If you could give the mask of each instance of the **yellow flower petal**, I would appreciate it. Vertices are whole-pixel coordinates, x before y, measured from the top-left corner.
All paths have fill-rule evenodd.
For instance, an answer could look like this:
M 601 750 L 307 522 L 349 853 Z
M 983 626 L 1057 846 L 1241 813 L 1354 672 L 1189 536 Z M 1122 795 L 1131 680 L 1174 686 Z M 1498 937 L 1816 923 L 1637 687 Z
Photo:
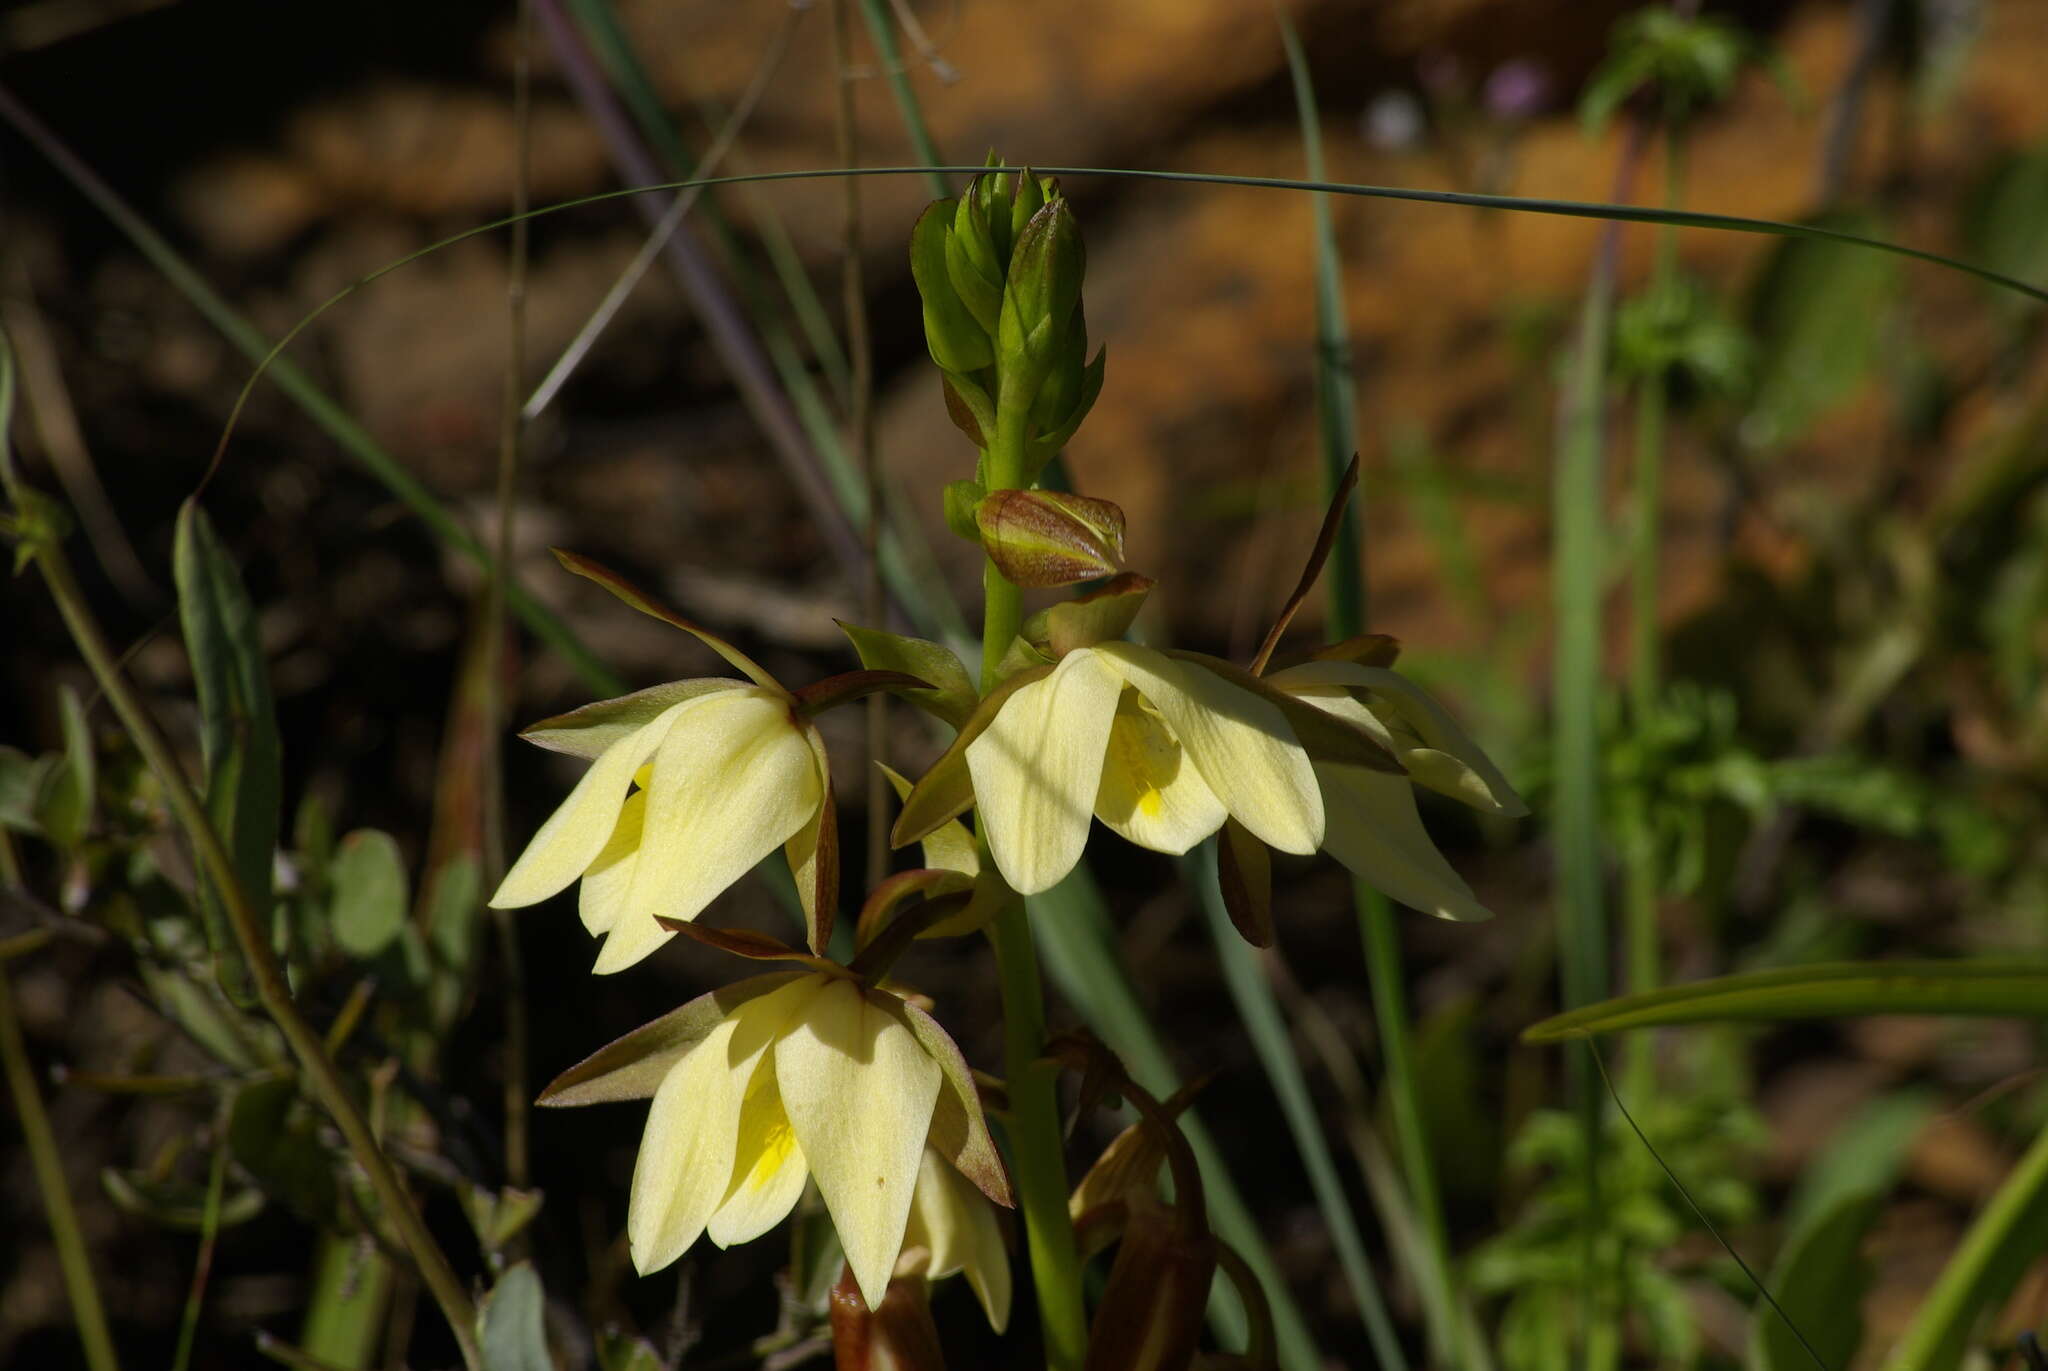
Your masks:
M 923 1247 L 930 1254 L 926 1277 L 933 1281 L 963 1272 L 996 1333 L 1005 1331 L 1012 1297 L 1012 1277 L 1002 1232 L 991 1204 L 971 1183 L 930 1147 L 923 1153 L 914 1198 L 903 1240 L 903 1248 Z
M 741 1100 L 727 1057 L 735 1025 L 728 1019 L 680 1058 L 655 1093 L 634 1172 L 628 1214 L 629 1246 L 636 1269 L 644 1275 L 669 1265 L 692 1245 L 725 1195 L 732 1171 Z
M 849 1266 L 870 1308 L 879 1308 L 900 1249 L 924 1144 L 941 1082 L 941 1071 L 906 1027 L 853 983 L 836 979 L 825 985 L 775 1045 L 774 1054 L 784 1107 L 831 1216 Z
M 1069 652 L 1048 677 L 1019 688 L 965 753 L 976 801 L 995 862 L 1009 885 L 1021 894 L 1039 894 L 1070 872 L 1083 851 L 1122 682 L 1093 649 Z
M 765 1054 L 748 1083 L 739 1121 L 731 1185 L 722 1204 L 710 1219 L 706 1231 L 713 1242 L 723 1248 L 761 1236 L 788 1215 L 801 1195 L 808 1176 L 807 1161 L 784 1110 L 772 1054 Z
M 673 935 L 653 922 L 656 913 L 688 921 L 762 858 L 798 832 L 818 810 L 823 785 L 809 744 L 789 717 L 787 701 L 765 690 L 740 690 L 700 698 L 673 724 L 656 755 L 648 787 L 642 847 L 628 892 L 594 970 L 603 974 L 633 964 Z
M 661 746 L 679 717 L 719 696 L 702 696 L 676 704 L 606 752 L 588 770 L 563 803 L 538 830 L 490 900 L 492 908 L 519 908 L 547 899 L 577 879 L 603 851 L 615 830 L 627 789 L 636 770 Z
M 1268 845 L 1291 853 L 1313 853 L 1322 843 L 1324 820 L 1321 794 L 1308 758 L 1282 714 L 1273 704 L 1202 669 L 1129 642 L 1106 642 L 1092 650 L 1114 661 L 1117 670 L 1156 709 L 1228 813 Z
M 1328 818 L 1325 846 L 1347 868 L 1397 902 L 1441 918 L 1477 922 L 1493 917 L 1437 849 L 1421 822 L 1412 789 L 1405 778 L 1353 767 L 1318 765 L 1315 771 L 1325 790 Z
M 584 874 L 579 887 L 579 915 L 587 931 L 596 936 L 609 932 L 622 912 L 636 865 L 641 842 L 646 801 L 644 791 L 637 791 L 627 797 L 621 809 L 612 835 L 605 847 Z
M 1094 807 L 1096 816 L 1127 840 L 1148 849 L 1177 855 L 1185 852 L 1221 827 L 1227 810 L 1158 715 L 1143 703 L 1135 690 L 1125 690 L 1121 697 L 1112 727 Z

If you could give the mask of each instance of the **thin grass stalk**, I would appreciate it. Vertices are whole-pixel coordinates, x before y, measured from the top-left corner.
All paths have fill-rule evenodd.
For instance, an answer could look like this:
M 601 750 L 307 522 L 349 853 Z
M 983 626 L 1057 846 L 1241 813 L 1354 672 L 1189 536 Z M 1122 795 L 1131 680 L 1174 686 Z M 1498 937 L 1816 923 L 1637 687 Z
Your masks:
M 484 693 L 486 718 L 483 751 L 483 838 L 486 881 L 493 885 L 505 868 L 505 815 L 501 735 L 509 716 L 505 670 L 510 644 L 504 597 L 513 555 L 516 483 L 523 449 L 525 417 L 522 400 L 527 351 L 526 324 L 531 163 L 531 54 L 533 25 L 530 0 L 518 0 L 513 79 L 515 158 L 512 192 L 514 221 L 508 248 L 507 303 L 507 349 L 495 491 L 496 551 L 488 586 Z M 502 1109 L 504 1120 L 506 1182 L 522 1189 L 529 1181 L 528 1075 L 529 1027 L 522 957 L 514 911 L 492 908 L 490 914 L 505 979 Z
M 927 168 L 927 181 L 934 198 L 946 198 L 952 193 L 947 175 L 936 169 L 942 160 L 910 81 L 896 38 L 895 26 L 882 0 L 860 0 L 867 28 L 882 71 L 889 84 L 915 155 Z
M 10 978 L 0 962 L 0 1060 L 46 1214 L 78 1337 L 89 1371 L 119 1371 L 119 1364 L 87 1249 L 63 1171 L 60 1149 L 40 1094 L 14 1002 Z
M 699 186 L 677 194 L 621 274 L 521 408 L 523 416 L 531 420 L 545 409 L 584 360 L 658 258 L 677 225 L 696 209 L 705 189 Z M 715 125 L 713 140 L 689 171 L 696 176 L 710 175 L 723 163 L 785 59 L 793 36 L 807 10 L 793 7 L 787 9 L 736 106 Z
M 858 573 L 863 557 L 857 528 L 839 504 L 821 468 L 820 460 L 780 387 L 754 328 L 718 281 L 690 224 L 682 223 L 669 234 L 664 254 L 749 413 L 777 456 L 823 538 L 846 569 Z M 641 185 L 659 178 L 658 164 L 635 131 L 619 98 L 604 78 L 583 35 L 558 0 L 530 0 L 565 79 L 599 133 L 622 180 Z M 642 196 L 634 203 L 652 225 L 660 221 L 661 208 Z
M 441 543 L 488 571 L 492 560 L 485 547 L 444 508 L 435 496 L 295 363 L 278 354 L 277 348 L 223 300 L 180 254 L 5 88 L 0 86 L 0 119 L 4 119 L 128 239 L 134 247 L 235 347 L 256 364 L 338 444 L 427 526 Z M 532 632 L 560 654 L 582 680 L 603 695 L 623 694 L 625 683 L 603 664 L 563 621 L 515 581 L 507 585 L 508 603 Z
M 861 238 L 862 218 L 859 178 L 846 178 L 843 189 L 842 260 L 843 307 L 851 367 L 849 382 L 848 440 L 865 480 L 866 507 L 862 530 L 866 561 L 862 590 L 863 612 L 869 624 L 882 624 L 886 610 L 879 556 L 882 500 L 878 460 L 874 442 L 872 344 L 866 304 Z M 882 881 L 889 869 L 890 851 L 883 817 L 888 811 L 890 792 L 886 776 L 876 764 L 885 756 L 889 700 L 879 691 L 865 701 L 867 835 L 866 850 L 866 887 L 872 889 Z M 832 0 L 833 50 L 837 81 L 836 129 L 838 158 L 843 165 L 858 166 L 860 155 L 853 82 L 849 75 L 850 47 L 848 0 Z
M 1270 979 L 1258 953 L 1240 938 L 1224 905 L 1217 877 L 1215 849 L 1213 839 L 1180 863 L 1184 878 L 1195 888 L 1217 950 L 1226 985 L 1279 1103 L 1331 1236 L 1347 1286 L 1360 1311 L 1376 1364 L 1387 1371 L 1407 1371 L 1408 1363 L 1388 1314 L 1364 1240 L 1353 1216 Z
M 229 1148 L 223 1130 L 221 1136 L 216 1136 L 203 1210 L 199 1250 L 195 1260 L 193 1276 L 183 1312 L 171 1371 L 185 1371 L 190 1366 L 218 1236 Z
M 278 1026 L 301 1066 L 306 1084 L 333 1120 L 440 1307 L 470 1371 L 482 1371 L 475 1335 L 474 1306 L 361 1114 L 315 1031 L 299 1012 L 267 934 L 239 880 L 234 862 L 170 745 L 127 680 L 90 607 L 59 541 L 40 535 L 21 543 L 41 574 L 75 644 L 146 765 L 156 776 L 169 809 L 192 845 L 197 865 L 219 890 L 223 909 L 250 970 L 260 1004 Z M 45 501 L 25 488 L 0 442 L 0 483 L 17 511 Z M 5 380 L 0 415 L 11 410 L 11 360 L 0 350 L 0 378 Z
M 1574 352 L 1559 413 L 1558 456 L 1553 468 L 1553 588 L 1554 636 L 1552 734 L 1555 804 L 1553 840 L 1557 870 L 1557 931 L 1562 997 L 1568 1009 L 1605 997 L 1610 977 L 1599 807 L 1600 742 L 1598 722 L 1602 674 L 1602 602 L 1606 549 L 1603 491 L 1608 357 L 1620 243 L 1619 222 L 1602 232 L 1578 323 Z M 1585 1233 L 1580 1307 L 1582 1364 L 1590 1371 L 1604 1371 L 1619 1359 L 1616 1332 L 1601 1315 L 1618 1273 L 1599 1272 L 1595 1265 L 1592 1216 L 1599 1213 L 1603 1111 L 1588 1058 L 1581 1052 L 1569 1060 L 1569 1091 L 1580 1121 L 1589 1224 Z M 1630 126 L 1617 180 L 1617 198 L 1625 194 L 1646 141 L 1640 124 Z
M 1352 889 L 1380 1041 L 1402 1170 L 1421 1232 L 1425 1264 L 1414 1274 L 1423 1299 L 1431 1350 L 1444 1364 L 1464 1366 L 1465 1357 L 1443 1208 L 1416 1081 L 1397 914 L 1391 902 L 1365 882 L 1353 880 Z M 1315 240 L 1317 345 L 1315 393 L 1326 496 L 1332 498 L 1357 447 L 1355 394 L 1338 250 L 1328 198 L 1319 194 L 1311 196 Z M 1344 510 L 1327 573 L 1326 636 L 1335 642 L 1367 631 L 1370 581 L 1355 503 Z M 1325 178 L 1318 106 L 1307 61 L 1292 21 L 1276 8 L 1292 80 L 1308 176 L 1319 181 Z M 1319 1131 L 1308 1137 L 1297 1136 L 1297 1146 L 1327 1151 Z M 1349 1224 L 1349 1212 L 1333 1213 L 1325 1202 L 1326 1222 Z M 1235 941 L 1218 932 L 1219 945 Z M 1372 1308 L 1363 1305 L 1370 1329 Z
M 1644 377 L 1637 397 L 1633 443 L 1630 675 L 1628 716 L 1638 732 L 1648 728 L 1657 711 L 1660 688 L 1661 623 L 1659 615 L 1663 477 L 1669 395 L 1669 376 L 1661 366 Z M 1625 868 L 1625 930 L 1629 991 L 1636 994 L 1654 990 L 1661 982 L 1659 903 L 1660 872 L 1646 815 L 1636 815 L 1637 832 L 1628 846 Z M 1665 162 L 1664 202 L 1667 208 L 1678 209 L 1683 195 L 1685 146 L 1679 111 L 1668 107 L 1663 121 Z M 1677 230 L 1667 225 L 1658 228 L 1649 288 L 1652 300 L 1668 300 L 1677 280 Z M 1651 1089 L 1655 1038 L 1646 1034 L 1631 1045 L 1630 1073 L 1634 1094 L 1641 1098 Z

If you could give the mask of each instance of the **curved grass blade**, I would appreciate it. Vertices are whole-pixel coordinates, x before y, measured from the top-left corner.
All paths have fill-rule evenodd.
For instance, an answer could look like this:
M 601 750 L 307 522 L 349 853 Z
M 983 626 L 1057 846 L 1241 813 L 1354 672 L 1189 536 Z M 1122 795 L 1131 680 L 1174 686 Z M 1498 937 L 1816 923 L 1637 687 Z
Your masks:
M 1359 1227 L 1350 1207 L 1272 985 L 1259 964 L 1258 954 L 1237 936 L 1219 886 L 1213 840 L 1181 863 L 1184 878 L 1196 889 L 1218 953 L 1226 984 L 1279 1103 L 1339 1258 L 1347 1286 L 1360 1311 L 1377 1364 L 1389 1371 L 1404 1371 L 1408 1364 L 1396 1337 Z
M 1561 1043 L 1634 1028 L 1714 1022 L 1787 1020 L 1881 1014 L 2048 1018 L 2048 962 L 1932 960 L 1826 964 L 1739 974 L 1607 1000 L 1543 1020 L 1523 1031 L 1523 1042 Z
M 2040 1254 L 2042 1233 L 2048 1229 L 2048 1130 L 2044 1130 L 1982 1211 L 1947 1264 L 1886 1363 L 1887 1371 L 1953 1371 L 1961 1362 L 1970 1333 L 1980 1314 L 2005 1299 L 2022 1275 Z

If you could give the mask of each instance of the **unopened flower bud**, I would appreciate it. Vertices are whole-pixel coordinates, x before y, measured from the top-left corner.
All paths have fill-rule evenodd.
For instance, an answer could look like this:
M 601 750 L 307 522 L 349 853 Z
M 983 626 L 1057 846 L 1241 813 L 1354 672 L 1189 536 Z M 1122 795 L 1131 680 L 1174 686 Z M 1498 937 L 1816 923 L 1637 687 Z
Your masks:
M 1083 1371 L 1187 1371 L 1196 1352 L 1216 1265 L 1216 1244 L 1212 1235 L 1185 1233 L 1173 1222 L 1147 1218 L 1132 1221 L 1125 1229 L 1092 1327 Z
M 1060 492 L 1040 490 L 1000 490 L 990 494 L 976 507 L 975 516 L 984 548 L 1005 578 L 1022 587 L 1045 587 L 1066 585 L 1115 573 L 1123 557 L 1124 517 L 1120 508 L 1111 502 Z
M 956 210 L 955 201 L 939 199 L 928 206 L 913 228 L 910 254 L 913 277 L 922 301 L 925 334 L 932 359 L 947 373 L 969 373 L 990 365 L 994 357 L 991 335 L 977 320 L 954 285 L 948 267 L 948 243 Z
M 1068 329 L 1079 303 L 1085 268 L 1085 254 L 1077 222 L 1068 201 L 1062 196 L 1049 202 L 1032 217 L 1018 238 L 1011 257 L 997 333 L 998 366 L 1002 381 L 998 405 L 1031 405 L 1064 350 L 1077 346 Z M 1085 337 L 1077 345 L 1085 351 Z

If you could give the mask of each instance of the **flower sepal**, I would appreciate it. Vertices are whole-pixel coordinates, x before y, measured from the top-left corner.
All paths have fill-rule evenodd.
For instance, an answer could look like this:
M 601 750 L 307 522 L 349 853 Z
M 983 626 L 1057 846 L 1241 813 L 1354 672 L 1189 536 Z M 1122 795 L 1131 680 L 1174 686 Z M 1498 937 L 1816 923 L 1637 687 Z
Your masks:
M 1130 629 L 1156 582 L 1141 574 L 1125 571 L 1087 594 L 1047 607 L 1025 621 L 1018 635 L 1050 660 L 1056 660 L 1071 651 L 1122 638 Z

